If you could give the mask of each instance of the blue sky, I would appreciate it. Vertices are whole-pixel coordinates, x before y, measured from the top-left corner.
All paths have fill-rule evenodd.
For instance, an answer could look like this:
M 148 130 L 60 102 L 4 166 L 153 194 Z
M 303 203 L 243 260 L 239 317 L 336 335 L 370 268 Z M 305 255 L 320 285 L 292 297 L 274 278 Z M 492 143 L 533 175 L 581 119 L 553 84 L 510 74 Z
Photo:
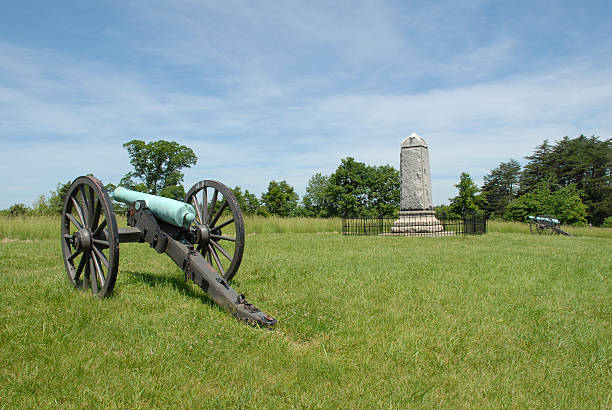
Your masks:
M 197 166 L 185 170 L 185 187 L 203 179 L 213 179 L 260 194 L 271 180 L 287 180 L 301 196 L 310 177 L 317 172 L 330 174 L 347 155 L 369 164 L 399 166 L 400 141 L 415 131 L 429 143 L 434 205 L 449 202 L 462 171 L 468 172 L 479 185 L 490 170 L 513 157 L 522 163 L 540 142 L 585 134 L 612 137 L 612 2 L 538 1 L 521 2 L 453 1 L 154 1 L 0 1 L 0 210 L 20 201 L 30 206 L 38 196 L 75 177 L 91 172 L 105 183 L 116 183 L 131 167 L 122 144 L 133 138 L 174 140 L 193 148 L 199 159 Z

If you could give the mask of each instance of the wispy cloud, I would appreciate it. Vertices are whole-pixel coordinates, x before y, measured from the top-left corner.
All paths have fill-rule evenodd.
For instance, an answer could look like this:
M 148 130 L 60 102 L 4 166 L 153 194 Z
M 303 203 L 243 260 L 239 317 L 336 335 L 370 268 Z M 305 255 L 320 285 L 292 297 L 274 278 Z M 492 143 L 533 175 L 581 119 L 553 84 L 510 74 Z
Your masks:
M 503 20 L 483 13 L 480 3 L 423 7 L 381 2 L 306 4 L 302 2 L 273 3 L 136 2 L 116 6 L 126 27 L 109 24 L 102 36 L 121 50 L 129 65 L 108 56 L 86 58 L 68 50 L 19 45 L 0 37 L 0 144 L 4 159 L 0 164 L 0 190 L 14 193 L 0 200 L 0 209 L 18 201 L 28 203 L 60 182 L 91 171 L 106 182 L 117 182 L 130 166 L 122 144 L 130 138 L 169 138 L 194 148 L 201 162 L 186 172 L 186 184 L 210 177 L 260 193 L 271 179 L 285 179 L 301 193 L 314 172 L 332 173 L 342 157 L 351 156 L 371 164 L 398 164 L 400 141 L 414 131 L 429 141 L 435 203 L 442 203 L 455 194 L 452 182 L 465 170 L 477 180 L 502 161 L 527 155 L 544 139 L 584 134 L 612 135 L 611 42 L 602 41 L 578 53 L 569 53 L 562 65 L 534 56 L 535 64 L 528 64 L 533 52 L 525 50 L 530 38 Z M 521 29 L 532 20 L 520 16 L 515 21 Z

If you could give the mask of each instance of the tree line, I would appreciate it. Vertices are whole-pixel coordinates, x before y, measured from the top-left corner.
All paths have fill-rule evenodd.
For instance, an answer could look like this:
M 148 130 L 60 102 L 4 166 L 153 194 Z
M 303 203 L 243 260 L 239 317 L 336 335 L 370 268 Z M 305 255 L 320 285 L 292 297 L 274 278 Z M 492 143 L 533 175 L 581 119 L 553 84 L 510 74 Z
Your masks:
M 525 221 L 529 215 L 546 214 L 555 215 L 562 223 L 569 224 L 582 225 L 586 224 L 612 226 L 612 139 L 602 140 L 598 137 L 581 135 L 573 139 L 565 137 L 553 144 L 546 140 L 536 148 L 532 155 L 526 157 L 528 163 L 523 167 L 514 159 L 501 163 L 484 177 L 483 186 L 478 190 L 467 173 L 463 173 L 458 184 L 459 195 L 451 200 L 451 205 L 457 205 L 475 212 L 484 212 L 492 217 L 515 221 Z
M 529 156 L 527 164 L 523 167 L 514 159 L 501 163 L 484 177 L 484 183 L 479 189 L 468 173 L 462 172 L 457 185 L 458 195 L 449 199 L 451 204 L 435 207 L 452 215 L 460 215 L 470 212 L 507 220 L 525 221 L 528 215 L 549 214 L 556 216 L 563 223 L 575 224 L 612 225 L 612 139 L 602 140 L 598 136 L 572 138 L 566 137 L 551 145 L 547 139 Z M 400 172 L 390 165 L 372 166 L 348 157 L 341 160 L 335 171 L 328 176 L 318 172 L 310 178 L 302 200 L 287 181 L 270 181 L 267 189 L 260 197 L 237 186 L 232 189 L 244 214 L 262 215 L 320 217 L 395 217 L 399 209 L 400 193 Z M 119 184 L 131 189 L 181 200 L 185 197 L 182 169 L 197 164 L 197 156 L 189 147 L 165 140 L 149 142 L 134 139 L 122 145 L 128 152 L 132 169 L 121 180 Z M 71 182 L 61 183 L 47 197 L 41 195 L 31 209 L 19 203 L 1 212 L 15 215 L 27 213 L 44 214 L 58 214 L 62 212 L 63 200 Z M 108 183 L 107 187 L 110 191 L 116 186 Z

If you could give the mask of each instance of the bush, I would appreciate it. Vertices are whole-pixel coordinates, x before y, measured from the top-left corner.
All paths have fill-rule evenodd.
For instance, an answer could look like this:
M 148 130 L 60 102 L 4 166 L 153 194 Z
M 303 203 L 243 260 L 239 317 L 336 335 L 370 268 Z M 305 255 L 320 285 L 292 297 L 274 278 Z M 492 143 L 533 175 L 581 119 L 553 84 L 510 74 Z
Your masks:
M 529 215 L 548 214 L 555 216 L 561 223 L 577 225 L 586 224 L 587 206 L 583 204 L 575 185 L 570 185 L 555 191 L 551 191 L 551 185 L 549 181 L 543 181 L 533 190 L 519 197 L 506 207 L 504 214 L 505 220 L 522 221 L 526 221 Z
M 30 210 L 29 208 L 25 206 L 26 205 L 22 203 L 18 203 L 13 205 L 8 209 L 8 210 L 11 216 L 21 216 L 27 214 Z
M 612 228 L 612 216 L 609 216 L 605 218 L 603 222 L 603 227 L 610 228 Z

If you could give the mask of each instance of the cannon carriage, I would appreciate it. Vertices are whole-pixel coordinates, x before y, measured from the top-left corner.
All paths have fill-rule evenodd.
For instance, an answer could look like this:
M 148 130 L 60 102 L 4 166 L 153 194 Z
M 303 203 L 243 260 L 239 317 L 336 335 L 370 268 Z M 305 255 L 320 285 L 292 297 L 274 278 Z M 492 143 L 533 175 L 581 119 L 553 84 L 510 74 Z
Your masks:
M 183 202 L 138 192 L 119 187 L 110 195 L 100 181 L 92 176 L 82 176 L 75 179 L 67 192 L 61 219 L 62 254 L 68 277 L 73 286 L 85 290 L 91 290 L 93 295 L 103 297 L 111 294 L 117 278 L 119 262 L 119 244 L 129 242 L 146 242 L 159 253 L 165 253 L 181 268 L 185 276 L 202 288 L 212 300 L 239 319 L 254 324 L 269 326 L 276 324 L 276 320 L 246 301 L 245 296 L 235 291 L 230 285 L 230 280 L 235 276 L 243 257 L 245 237 L 243 220 L 240 208 L 231 190 L 219 182 L 206 179 L 197 183 L 188 191 Z M 127 205 L 127 228 L 118 228 L 111 196 L 114 200 Z
M 562 234 L 568 236 L 573 236 L 565 231 L 561 229 L 559 220 L 550 215 L 538 215 L 536 216 L 528 216 L 529 220 L 530 231 L 532 234 L 545 235 Z

